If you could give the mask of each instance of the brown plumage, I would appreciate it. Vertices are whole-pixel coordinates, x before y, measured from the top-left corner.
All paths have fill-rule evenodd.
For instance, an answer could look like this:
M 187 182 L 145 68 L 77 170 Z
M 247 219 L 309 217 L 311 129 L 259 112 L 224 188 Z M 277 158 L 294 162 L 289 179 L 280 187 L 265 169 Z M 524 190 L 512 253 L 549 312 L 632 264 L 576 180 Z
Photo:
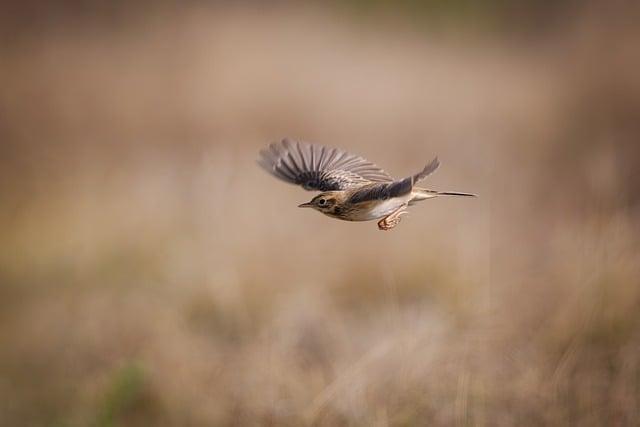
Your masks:
M 270 173 L 283 181 L 302 186 L 304 189 L 323 192 L 299 207 L 310 207 L 334 218 L 350 221 L 365 221 L 379 219 L 378 225 L 381 230 L 388 230 L 398 224 L 407 207 L 418 201 L 443 195 L 462 196 L 475 196 L 469 193 L 443 192 L 416 187 L 415 184 L 435 171 L 440 165 L 437 157 L 425 166 L 422 171 L 400 180 L 395 180 L 379 167 L 359 156 L 353 155 L 335 148 L 284 139 L 278 144 L 271 144 L 268 149 L 262 150 L 259 164 Z

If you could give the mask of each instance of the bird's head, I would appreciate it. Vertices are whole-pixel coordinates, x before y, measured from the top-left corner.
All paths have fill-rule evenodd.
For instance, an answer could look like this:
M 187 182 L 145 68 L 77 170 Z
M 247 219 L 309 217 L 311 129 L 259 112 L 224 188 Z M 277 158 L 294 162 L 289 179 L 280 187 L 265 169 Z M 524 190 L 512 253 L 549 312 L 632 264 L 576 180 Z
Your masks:
M 306 203 L 301 204 L 297 207 L 306 208 L 312 208 L 319 211 L 323 213 L 332 213 L 338 200 L 338 198 L 335 192 L 325 192 L 316 196 L 310 201 Z

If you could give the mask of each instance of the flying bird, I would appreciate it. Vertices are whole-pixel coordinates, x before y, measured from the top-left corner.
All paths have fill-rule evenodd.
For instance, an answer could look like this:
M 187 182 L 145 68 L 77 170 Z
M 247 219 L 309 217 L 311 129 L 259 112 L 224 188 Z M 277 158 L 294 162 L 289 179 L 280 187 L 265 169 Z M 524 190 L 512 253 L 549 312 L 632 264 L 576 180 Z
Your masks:
M 458 196 L 475 197 L 475 194 L 444 191 L 437 191 L 416 186 L 416 184 L 434 172 L 440 165 L 437 156 L 419 172 L 403 179 L 396 180 L 376 165 L 359 156 L 353 155 L 339 149 L 292 140 L 285 138 L 279 143 L 272 143 L 268 148 L 261 151 L 258 163 L 267 171 L 276 177 L 286 182 L 302 186 L 306 190 L 322 192 L 299 207 L 312 208 L 330 217 L 348 221 L 360 221 L 379 220 L 377 224 L 380 230 L 390 230 L 398 224 L 402 215 L 406 213 L 408 207 L 420 201 L 440 196 Z

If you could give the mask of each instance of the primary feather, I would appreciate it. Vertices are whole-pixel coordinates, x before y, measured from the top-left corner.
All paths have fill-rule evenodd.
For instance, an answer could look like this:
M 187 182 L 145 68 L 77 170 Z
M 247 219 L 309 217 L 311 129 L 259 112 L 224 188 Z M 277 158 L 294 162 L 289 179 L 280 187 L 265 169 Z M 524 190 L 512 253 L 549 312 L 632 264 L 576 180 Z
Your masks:
M 424 167 L 421 172 L 403 179 L 386 183 L 372 183 L 361 187 L 354 191 L 349 200 L 351 203 L 358 203 L 373 200 L 386 200 L 392 198 L 399 197 L 411 193 L 415 183 L 425 178 L 436 170 L 440 164 L 437 157 Z
M 261 151 L 261 156 L 258 162 L 268 172 L 280 179 L 293 184 L 300 185 L 307 190 L 324 191 L 339 191 L 373 182 L 389 182 L 394 181 L 386 172 L 368 160 L 336 148 L 329 148 L 325 146 L 296 141 L 285 138 L 279 143 L 273 143 L 266 149 Z

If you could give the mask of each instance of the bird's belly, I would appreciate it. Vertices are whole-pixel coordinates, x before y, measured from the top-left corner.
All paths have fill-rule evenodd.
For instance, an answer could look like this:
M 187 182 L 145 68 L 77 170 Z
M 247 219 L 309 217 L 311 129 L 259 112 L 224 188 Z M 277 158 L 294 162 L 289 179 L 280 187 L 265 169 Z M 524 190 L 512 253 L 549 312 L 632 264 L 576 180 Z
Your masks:
M 387 216 L 408 202 L 410 195 L 401 197 L 393 198 L 388 200 L 369 202 L 362 203 L 367 205 L 355 210 L 352 221 L 365 221 L 383 218 Z

